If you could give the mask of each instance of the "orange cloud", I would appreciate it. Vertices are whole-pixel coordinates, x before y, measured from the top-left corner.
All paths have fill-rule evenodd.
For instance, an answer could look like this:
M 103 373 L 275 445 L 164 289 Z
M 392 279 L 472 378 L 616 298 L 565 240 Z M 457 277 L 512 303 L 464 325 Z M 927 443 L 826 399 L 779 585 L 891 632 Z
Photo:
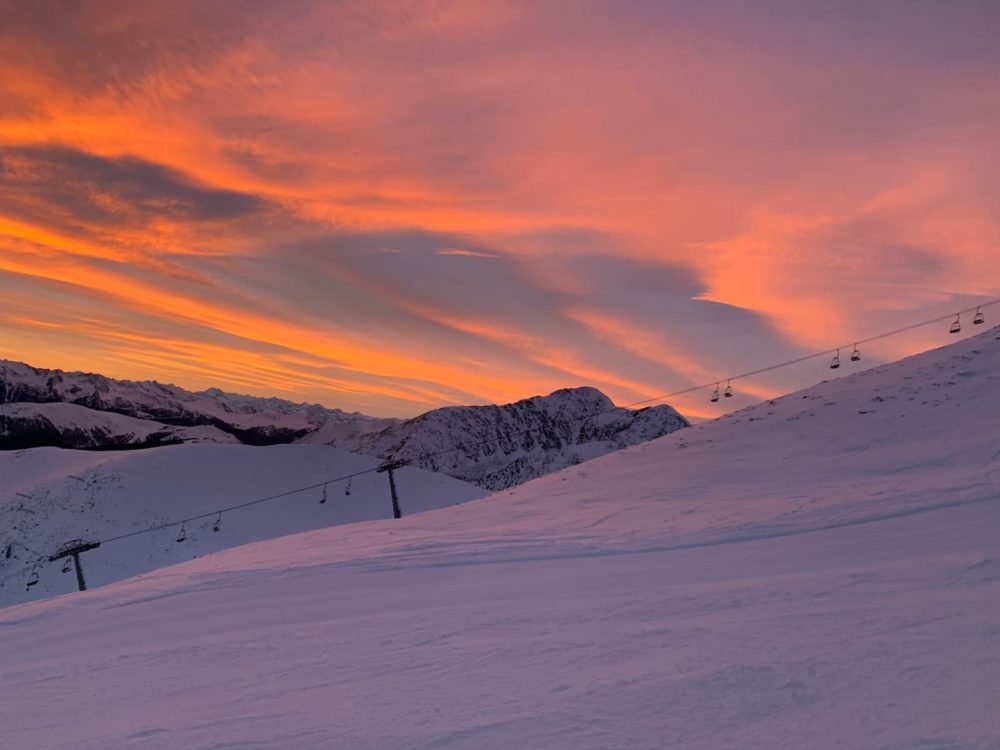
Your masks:
M 904 321 L 1000 293 L 996 122 L 1000 119 L 989 8 L 980 19 L 931 7 L 908 8 L 906 29 L 878 11 L 861 20 L 844 10 L 745 13 L 736 9 L 722 22 L 708 5 L 583 4 L 570 10 L 538 4 L 474 2 L 304 2 L 296 6 L 183 3 L 150 6 L 109 0 L 82 5 L 12 7 L 0 32 L 0 315 L 6 323 L 2 350 L 27 361 L 141 377 L 176 377 L 189 386 L 227 385 L 403 414 L 441 403 L 510 399 L 590 381 L 629 401 L 900 325 Z M 792 374 L 741 384 L 740 393 L 763 398 L 810 376 Z M 912 336 L 872 347 L 872 356 L 897 356 L 936 340 Z M 704 414 L 698 395 L 683 403 Z

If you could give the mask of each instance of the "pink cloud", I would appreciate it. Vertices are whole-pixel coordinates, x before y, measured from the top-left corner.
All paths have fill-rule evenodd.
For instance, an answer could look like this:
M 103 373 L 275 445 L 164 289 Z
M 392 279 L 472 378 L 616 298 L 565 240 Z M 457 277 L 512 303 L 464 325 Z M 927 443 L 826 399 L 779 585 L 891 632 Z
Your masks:
M 287 344 L 280 370 L 259 381 L 261 393 L 278 385 L 339 406 L 360 401 L 398 414 L 449 401 L 513 397 L 598 378 L 618 399 L 631 400 L 742 366 L 894 326 L 903 318 L 1000 293 L 1000 226 L 994 209 L 1000 194 L 997 8 L 890 3 L 818 7 L 776 1 L 752 12 L 736 4 L 411 2 L 299 3 L 293 13 L 280 4 L 192 3 L 151 6 L 109 1 L 44 9 L 29 3 L 12 7 L 0 33 L 5 70 L 0 92 L 0 273 L 8 350 L 53 366 L 115 369 L 131 336 L 142 337 L 143 355 L 129 358 L 129 376 L 159 377 L 185 340 L 206 362 L 187 362 L 176 378 L 194 387 L 261 377 L 262 361 Z M 24 314 L 32 297 L 57 293 L 63 303 L 116 334 L 113 352 L 97 328 L 45 310 Z M 804 373 L 757 383 L 759 394 L 809 381 Z M 88 362 L 89 340 L 108 352 L 103 363 Z M 923 343 L 915 340 L 883 351 L 895 356 Z

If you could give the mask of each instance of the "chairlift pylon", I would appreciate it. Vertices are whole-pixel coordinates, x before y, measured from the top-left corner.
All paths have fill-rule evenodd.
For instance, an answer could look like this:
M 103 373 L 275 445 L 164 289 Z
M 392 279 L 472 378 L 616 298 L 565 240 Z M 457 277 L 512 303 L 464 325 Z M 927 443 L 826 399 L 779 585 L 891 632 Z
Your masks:
M 949 333 L 953 334 L 957 333 L 961 331 L 960 314 L 957 314 L 955 319 L 950 326 Z
M 835 369 L 839 368 L 841 363 L 840 360 L 840 349 L 836 349 L 838 350 L 832 359 L 829 365 L 830 369 Z
M 858 347 L 857 343 L 856 343 L 851 354 L 850 359 L 853 363 L 861 360 L 861 353 Z
M 186 532 L 186 525 L 185 527 L 186 522 L 182 522 L 178 535 L 175 540 L 177 543 L 181 543 L 185 541 L 187 537 Z
M 973 319 L 973 325 L 979 325 L 985 323 L 985 316 L 982 312 L 978 305 Z

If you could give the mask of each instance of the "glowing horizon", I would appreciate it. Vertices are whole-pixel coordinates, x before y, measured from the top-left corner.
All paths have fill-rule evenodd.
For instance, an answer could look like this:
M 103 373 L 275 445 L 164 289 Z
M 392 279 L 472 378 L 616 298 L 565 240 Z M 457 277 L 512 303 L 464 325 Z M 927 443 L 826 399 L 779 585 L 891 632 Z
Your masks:
M 741 4 L 414 2 L 183 3 L 147 8 L 115 0 L 55 7 L 0 1 L 0 356 L 39 366 L 277 396 L 385 416 L 409 416 L 443 404 L 510 401 L 575 385 L 595 385 L 619 403 L 630 403 L 1000 296 L 999 47 L 1000 5 L 843 2 L 830 7 L 771 1 L 752 10 Z M 741 398 L 777 393 L 822 378 L 815 368 L 747 383 Z M 873 348 L 872 356 L 900 357 L 947 338 L 924 332 Z M 673 405 L 696 418 L 719 413 L 698 394 Z

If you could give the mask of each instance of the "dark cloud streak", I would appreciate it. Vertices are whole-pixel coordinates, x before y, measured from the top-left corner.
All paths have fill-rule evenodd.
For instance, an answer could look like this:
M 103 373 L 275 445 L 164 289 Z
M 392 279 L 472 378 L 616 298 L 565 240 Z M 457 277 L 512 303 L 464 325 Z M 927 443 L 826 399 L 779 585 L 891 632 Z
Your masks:
M 32 203 L 51 206 L 82 222 L 114 227 L 124 224 L 139 224 L 158 218 L 189 222 L 209 222 L 243 218 L 267 211 L 267 202 L 260 197 L 237 191 L 214 188 L 200 184 L 176 170 L 145 160 L 128 156 L 108 158 L 63 146 L 19 146 L 5 149 L 3 180 L 0 184 L 0 205 Z

